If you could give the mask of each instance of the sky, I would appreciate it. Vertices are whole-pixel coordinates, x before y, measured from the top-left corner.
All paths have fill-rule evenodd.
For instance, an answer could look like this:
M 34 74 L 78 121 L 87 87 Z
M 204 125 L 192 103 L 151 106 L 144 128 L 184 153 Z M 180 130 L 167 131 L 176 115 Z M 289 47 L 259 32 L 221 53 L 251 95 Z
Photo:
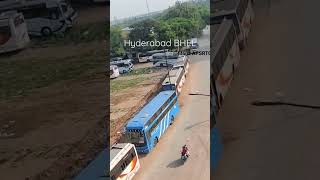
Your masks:
M 146 4 L 146 0 L 111 0 L 110 7 L 110 15 L 112 22 L 115 18 L 119 19 L 148 13 L 147 5 Z M 152 12 L 166 9 L 170 6 L 173 6 L 177 0 L 147 0 L 148 2 L 150 12 Z M 185 0 L 179 0 L 182 1 L 187 1 Z

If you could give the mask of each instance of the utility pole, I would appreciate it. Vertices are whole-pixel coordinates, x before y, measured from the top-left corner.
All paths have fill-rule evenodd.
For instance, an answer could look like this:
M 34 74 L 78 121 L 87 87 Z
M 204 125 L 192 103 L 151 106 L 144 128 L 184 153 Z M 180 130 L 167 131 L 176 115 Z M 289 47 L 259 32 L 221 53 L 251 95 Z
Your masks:
M 166 62 L 167 69 L 169 82 L 170 84 L 171 85 L 170 72 L 169 69 L 168 63 L 167 52 L 165 52 Z M 172 85 L 171 87 L 171 91 L 172 89 Z
M 146 0 L 146 4 L 148 12 L 148 16 L 150 12 L 149 7 L 148 0 Z

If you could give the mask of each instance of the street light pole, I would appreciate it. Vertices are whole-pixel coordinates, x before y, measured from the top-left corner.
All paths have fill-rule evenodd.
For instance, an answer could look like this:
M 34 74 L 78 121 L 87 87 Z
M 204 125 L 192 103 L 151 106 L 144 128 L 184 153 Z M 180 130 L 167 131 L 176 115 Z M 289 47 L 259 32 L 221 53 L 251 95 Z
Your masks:
M 168 63 L 167 52 L 165 52 L 166 62 L 167 69 L 169 81 L 170 85 L 171 85 L 171 82 L 169 70 Z M 171 90 L 172 90 L 172 86 L 171 86 Z

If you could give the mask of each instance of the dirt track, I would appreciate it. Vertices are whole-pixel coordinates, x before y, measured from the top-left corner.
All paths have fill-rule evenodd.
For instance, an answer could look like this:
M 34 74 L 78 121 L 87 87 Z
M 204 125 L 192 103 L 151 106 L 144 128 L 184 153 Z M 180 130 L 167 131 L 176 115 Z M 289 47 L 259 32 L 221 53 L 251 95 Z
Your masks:
M 224 136 L 224 149 L 223 156 L 214 179 L 219 180 L 284 180 L 319 179 L 320 145 L 319 141 L 320 111 L 311 109 L 285 106 L 273 106 L 257 107 L 249 105 L 254 100 L 281 100 L 294 103 L 312 105 L 320 105 L 319 64 L 319 42 L 320 38 L 319 33 L 320 27 L 317 22 L 320 14 L 318 9 L 320 2 L 316 0 L 299 1 L 295 0 L 273 0 L 267 1 L 257 0 L 256 17 L 249 39 L 249 46 L 241 55 L 240 68 L 225 101 L 223 109 L 218 118 L 218 125 Z

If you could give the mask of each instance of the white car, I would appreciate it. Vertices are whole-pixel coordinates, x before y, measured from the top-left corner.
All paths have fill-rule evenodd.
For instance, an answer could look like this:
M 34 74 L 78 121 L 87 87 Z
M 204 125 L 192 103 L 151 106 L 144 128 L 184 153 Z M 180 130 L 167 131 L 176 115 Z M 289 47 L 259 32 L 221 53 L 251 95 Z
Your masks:
M 113 79 L 119 77 L 120 75 L 118 67 L 115 65 L 110 65 L 110 78 Z
M 133 64 L 131 62 L 127 62 L 123 60 L 123 61 L 116 62 L 112 62 L 112 65 L 116 65 L 118 67 L 119 71 L 120 74 L 124 74 L 129 72 L 132 71 L 133 67 Z

